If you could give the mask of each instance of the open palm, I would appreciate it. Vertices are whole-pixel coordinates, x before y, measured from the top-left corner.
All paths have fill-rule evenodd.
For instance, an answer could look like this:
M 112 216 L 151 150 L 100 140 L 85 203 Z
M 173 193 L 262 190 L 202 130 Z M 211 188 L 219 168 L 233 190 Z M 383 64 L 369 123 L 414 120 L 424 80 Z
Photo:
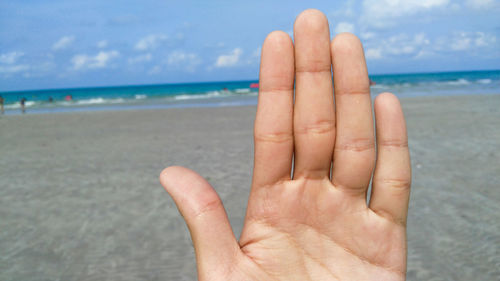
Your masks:
M 352 34 L 340 34 L 330 42 L 328 23 L 324 15 L 317 10 L 307 10 L 297 17 L 294 28 L 294 44 L 285 32 L 273 32 L 267 37 L 262 48 L 259 100 L 255 125 L 255 152 L 253 181 L 244 227 L 239 242 L 235 238 L 220 199 L 212 187 L 199 175 L 183 167 L 171 167 L 164 170 L 160 178 L 163 185 L 175 201 L 190 230 L 196 253 L 199 280 L 404 280 L 406 269 L 406 219 L 411 178 L 411 172 L 404 117 L 398 99 L 390 94 L 379 95 L 375 101 L 376 143 L 374 128 L 368 76 L 361 42 Z M 367 205 L 367 190 L 372 179 L 371 201 Z

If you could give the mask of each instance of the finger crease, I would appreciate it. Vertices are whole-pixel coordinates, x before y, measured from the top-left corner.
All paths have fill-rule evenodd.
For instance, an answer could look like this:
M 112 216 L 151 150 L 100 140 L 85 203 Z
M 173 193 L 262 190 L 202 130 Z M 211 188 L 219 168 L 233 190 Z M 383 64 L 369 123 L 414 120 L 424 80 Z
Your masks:
M 370 90 L 369 89 L 366 89 L 362 90 L 354 90 L 350 91 L 342 90 L 334 90 L 334 92 L 336 96 L 345 95 L 368 95 L 370 94 Z
M 207 202 L 201 207 L 194 210 L 193 219 L 197 219 L 212 211 L 216 211 L 218 209 L 222 207 L 222 203 L 220 199 L 218 198 Z
M 408 141 L 402 140 L 392 140 L 388 139 L 390 140 L 380 140 L 378 143 L 378 145 L 385 147 L 396 147 L 407 148 L 408 146 Z
M 376 210 L 373 209 L 371 210 L 379 216 L 382 217 L 392 223 L 396 225 L 401 227 L 406 228 L 406 223 L 404 219 L 395 218 L 395 217 L 388 212 L 380 209 Z
M 321 121 L 310 124 L 303 126 L 298 126 L 295 130 L 295 134 L 321 134 L 330 133 L 334 132 L 335 126 L 335 122 L 332 120 L 324 120 L 326 121 Z
M 404 190 L 410 189 L 411 185 L 411 181 L 407 179 L 399 179 L 393 178 L 391 179 L 386 179 L 378 180 L 377 183 L 381 181 L 382 183 L 382 184 L 390 186 L 392 188 Z
M 293 134 L 289 132 L 279 132 L 275 133 L 257 134 L 255 134 L 254 138 L 256 142 L 275 143 L 284 143 L 293 141 Z
M 356 139 L 346 142 L 339 143 L 335 145 L 335 150 L 354 151 L 360 152 L 370 150 L 374 150 L 375 148 L 375 144 L 373 139 L 363 138 L 361 139 Z
M 268 89 L 265 90 L 261 90 L 260 89 L 259 94 L 271 94 L 276 93 L 274 94 L 283 93 L 288 94 L 293 90 L 293 86 L 292 88 L 288 87 L 275 87 Z

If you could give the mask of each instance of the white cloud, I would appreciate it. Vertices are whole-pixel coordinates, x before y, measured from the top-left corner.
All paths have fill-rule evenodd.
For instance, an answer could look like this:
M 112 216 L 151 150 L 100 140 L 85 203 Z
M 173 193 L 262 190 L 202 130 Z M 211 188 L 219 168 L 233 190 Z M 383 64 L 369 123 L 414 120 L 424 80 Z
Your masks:
M 425 11 L 428 11 L 437 8 L 441 8 L 447 6 L 450 1 L 448 0 L 364 0 L 362 4 L 362 9 L 361 22 L 369 26 L 380 28 L 390 26 L 395 24 L 395 19 Z
M 98 42 L 96 43 L 98 44 L 96 44 L 98 48 L 104 48 L 108 46 L 108 44 L 107 40 L 102 40 Z
M 147 73 L 151 75 L 160 73 L 162 70 L 162 68 L 158 65 L 155 66 Z
M 360 35 L 361 39 L 366 40 L 372 39 L 372 38 L 376 37 L 376 33 L 372 32 L 362 32 Z
M 60 50 L 68 48 L 73 42 L 74 42 L 75 38 L 74 36 L 65 36 L 61 38 L 58 41 L 53 44 L 52 49 L 55 50 Z
M 355 0 L 346 0 L 348 1 L 343 1 L 341 2 L 341 6 L 336 9 L 328 14 L 332 19 L 335 19 L 348 17 L 352 17 L 356 15 L 355 10 L 355 5 L 357 4 Z
M 31 68 L 30 65 L 24 64 L 16 64 L 19 58 L 25 55 L 24 54 L 23 52 L 19 52 L 13 51 L 15 52 L 12 52 L 0 54 L 0 74 L 2 74 L 6 76 L 7 77 L 11 75 L 16 73 L 28 71 Z
M 235 66 L 239 61 L 240 57 L 243 52 L 241 48 L 235 48 L 235 49 L 231 51 L 231 53 L 223 55 L 220 55 L 217 59 L 215 65 L 215 67 L 228 67 Z
M 405 56 L 414 58 L 418 56 L 423 54 L 421 51 L 430 45 L 430 41 L 424 33 L 419 33 L 412 36 L 403 33 L 401 34 L 395 35 L 388 38 L 387 39 L 377 40 L 377 42 L 370 42 L 370 46 L 376 45 L 378 47 L 367 47 L 365 54 L 367 59 L 380 59 L 384 57 Z
M 175 65 L 180 66 L 186 70 L 190 72 L 194 72 L 196 68 L 196 66 L 200 64 L 201 62 L 200 58 L 196 54 L 192 53 L 188 53 L 181 51 L 175 51 L 171 53 L 170 53 L 168 57 L 167 62 L 169 65 Z
M 171 53 L 170 53 L 168 57 L 168 64 L 175 64 L 182 63 L 189 60 L 192 60 L 196 58 L 196 55 L 194 54 L 187 53 L 180 51 L 175 51 Z
M 143 38 L 142 38 L 136 43 L 135 48 L 137 50 L 143 51 L 150 50 L 157 48 L 161 43 L 169 38 L 165 35 L 161 34 L 159 34 L 154 35 L 149 35 Z
M 370 48 L 365 51 L 365 55 L 366 59 L 370 60 L 381 59 L 382 57 L 382 50 L 379 48 Z
M 453 37 L 450 42 L 450 48 L 455 51 L 461 51 L 468 50 L 472 48 L 476 48 L 487 47 L 496 44 L 496 36 L 482 32 L 458 32 L 460 33 L 455 33 Z M 441 42 L 446 42 L 445 40 Z
M 78 70 L 85 69 L 89 69 L 102 68 L 106 67 L 111 60 L 119 56 L 119 52 L 115 50 L 107 51 L 107 52 L 103 51 L 99 52 L 96 56 L 91 56 L 84 54 L 75 55 L 71 60 L 73 65 L 73 69 Z
M 476 9 L 481 9 L 488 8 L 494 5 L 496 1 L 492 0 L 466 0 L 465 4 L 469 7 Z
M 465 50 L 469 49 L 471 44 L 471 38 L 467 37 L 464 32 L 462 34 L 455 38 L 454 39 L 450 47 L 451 47 L 451 49 L 456 51 Z
M 136 56 L 128 59 L 128 63 L 131 64 L 135 64 L 140 63 L 147 62 L 152 60 L 152 55 L 151 53 L 147 53 L 147 54 Z
M 486 34 L 482 32 L 476 32 L 474 42 L 477 47 L 483 47 L 493 45 L 496 41 L 496 36 L 490 34 Z
M 0 65 L 0 73 L 3 74 L 12 74 L 26 71 L 30 69 L 30 66 L 25 64 L 20 64 L 22 65 Z
M 5 64 L 14 64 L 18 59 L 24 55 L 24 53 L 22 52 L 18 52 L 14 51 L 14 52 L 0 54 L 0 63 Z
M 350 23 L 346 22 L 340 22 L 336 25 L 335 30 L 336 33 L 341 33 L 345 32 L 354 33 L 355 29 L 354 25 Z

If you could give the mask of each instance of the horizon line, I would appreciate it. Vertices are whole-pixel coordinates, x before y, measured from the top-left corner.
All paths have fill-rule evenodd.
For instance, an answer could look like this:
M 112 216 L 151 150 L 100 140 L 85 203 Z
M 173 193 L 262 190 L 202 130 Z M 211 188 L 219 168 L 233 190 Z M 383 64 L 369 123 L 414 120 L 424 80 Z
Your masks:
M 239 80 L 218 80 L 208 81 L 186 82 L 159 83 L 149 84 L 129 84 L 111 85 L 89 86 L 83 86 L 52 88 L 30 89 L 16 90 L 4 91 L 0 91 L 0 94 L 7 94 L 23 92 L 32 92 L 55 91 L 69 90 L 96 89 L 116 88 L 135 87 L 160 86 L 169 85 L 177 85 L 200 84 L 223 83 L 250 82 L 259 81 L 259 79 L 243 79 Z M 446 73 L 474 72 L 479 72 L 500 71 L 500 69 L 485 69 L 479 70 L 449 70 L 421 72 L 411 72 L 389 73 L 383 73 L 369 74 L 369 77 L 377 76 L 394 75 L 406 75 L 423 74 Z

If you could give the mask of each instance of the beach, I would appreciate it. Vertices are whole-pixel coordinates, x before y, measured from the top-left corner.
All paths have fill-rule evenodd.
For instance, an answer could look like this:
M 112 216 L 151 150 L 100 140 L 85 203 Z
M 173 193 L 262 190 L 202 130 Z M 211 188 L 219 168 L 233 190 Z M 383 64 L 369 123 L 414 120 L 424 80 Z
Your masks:
M 0 117 L 0 280 L 197 280 L 194 252 L 188 231 L 172 200 L 159 183 L 158 176 L 163 168 L 173 165 L 186 166 L 203 175 L 216 189 L 223 201 L 236 236 L 241 232 L 251 180 L 253 160 L 253 124 L 256 106 L 181 108 L 16 115 Z M 413 173 L 413 181 L 408 224 L 408 280 L 500 280 L 500 274 L 500 125 L 500 95 L 465 95 L 441 97 L 411 97 L 401 99 L 407 121 Z

